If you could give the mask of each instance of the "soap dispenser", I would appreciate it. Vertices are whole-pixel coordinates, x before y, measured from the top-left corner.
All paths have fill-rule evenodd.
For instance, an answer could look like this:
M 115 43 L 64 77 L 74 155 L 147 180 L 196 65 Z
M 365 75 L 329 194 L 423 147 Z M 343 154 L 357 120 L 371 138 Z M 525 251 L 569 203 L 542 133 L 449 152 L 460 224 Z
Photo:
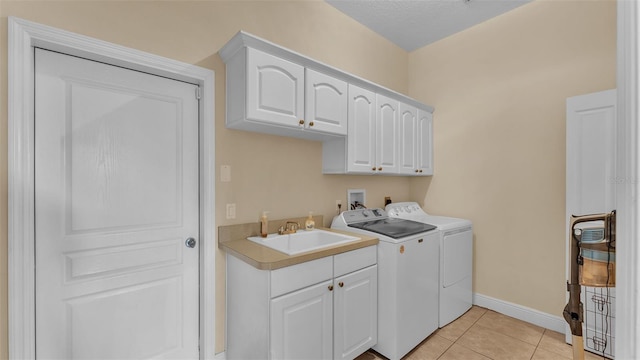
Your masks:
M 267 215 L 268 211 L 263 211 L 262 215 L 260 218 L 260 233 L 261 237 L 266 238 L 268 235 L 268 224 Z
M 309 231 L 314 229 L 315 227 L 315 222 L 312 217 L 312 213 L 310 210 L 309 215 L 305 222 L 305 230 Z

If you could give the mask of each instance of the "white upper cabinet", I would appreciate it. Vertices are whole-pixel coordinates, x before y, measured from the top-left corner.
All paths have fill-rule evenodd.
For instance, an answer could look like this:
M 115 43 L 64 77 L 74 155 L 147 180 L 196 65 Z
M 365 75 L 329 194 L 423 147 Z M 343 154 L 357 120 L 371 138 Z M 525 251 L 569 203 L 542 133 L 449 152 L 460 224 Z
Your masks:
M 424 176 L 433 174 L 433 166 L 432 149 L 433 145 L 432 136 L 432 113 L 418 109 L 415 107 L 404 103 L 400 103 L 400 116 L 398 134 L 398 145 L 399 151 L 398 174 Z
M 332 134 L 347 135 L 347 83 L 338 79 L 310 69 L 306 69 L 305 84 L 305 109 L 304 126 L 311 130 L 319 131 Z
M 303 138 L 313 140 L 325 140 L 338 136 L 347 136 L 347 82 L 288 60 L 251 47 L 241 47 L 226 59 L 227 73 L 227 105 L 226 124 L 228 128 Z
M 246 119 L 256 121 L 291 127 L 297 127 L 303 117 L 304 95 L 304 67 L 248 47 L 247 51 L 246 92 Z M 238 117 L 234 117 L 236 122 L 242 120 Z M 236 102 L 242 99 L 231 99 Z M 228 81 L 235 81 L 233 78 Z
M 417 173 L 417 157 L 416 144 L 417 136 L 416 132 L 417 126 L 417 109 L 404 103 L 400 103 L 400 116 L 398 134 L 399 155 L 398 168 L 398 173 L 410 175 Z
M 348 101 L 349 105 L 348 110 L 348 120 L 349 122 L 347 142 L 348 149 L 347 154 L 347 171 L 354 173 L 372 173 L 377 171 L 376 154 L 376 136 L 377 118 L 375 93 L 358 87 L 350 85 Z M 344 142 L 334 144 L 335 148 L 339 150 L 343 146 Z M 331 143 L 325 143 L 324 146 L 332 147 Z
M 416 140 L 417 158 L 417 165 L 418 175 L 433 175 L 434 170 L 433 161 L 433 114 L 430 112 L 419 109 L 417 111 L 417 136 Z
M 348 118 L 349 128 L 346 142 L 347 173 L 384 174 L 397 174 L 397 161 L 398 157 L 397 140 L 399 104 L 396 100 L 353 85 L 349 85 Z M 325 169 L 330 161 L 340 159 L 341 145 L 340 141 L 326 142 L 323 147 L 325 152 Z M 337 154 L 329 154 L 329 148 L 338 149 Z M 334 159 L 328 159 L 333 155 Z
M 408 97 L 244 32 L 240 31 L 218 52 L 226 65 L 226 124 L 228 128 L 323 141 L 323 173 L 334 174 L 429 175 L 433 175 L 432 156 L 432 116 L 433 108 Z
M 399 114 L 399 102 L 393 99 L 377 93 L 376 98 L 377 120 L 377 130 L 376 134 L 377 141 L 376 145 L 377 171 L 381 173 L 388 173 L 395 174 L 398 170 L 397 142 L 398 138 L 397 134 Z

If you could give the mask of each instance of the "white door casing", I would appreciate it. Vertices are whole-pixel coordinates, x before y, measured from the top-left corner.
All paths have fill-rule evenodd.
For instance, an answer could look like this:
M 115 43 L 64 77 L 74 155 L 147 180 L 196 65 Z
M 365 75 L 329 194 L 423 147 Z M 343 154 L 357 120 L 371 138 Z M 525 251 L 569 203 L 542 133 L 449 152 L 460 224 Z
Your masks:
M 196 85 L 37 48 L 35 52 L 35 129 L 36 279 L 36 345 L 38 358 L 89 359 L 198 358 L 198 186 L 198 101 L 196 97 Z M 186 248 L 186 238 L 193 238 L 192 247 Z
M 638 239 L 640 219 L 640 204 L 637 199 L 640 192 L 639 170 L 640 158 L 640 148 L 638 144 L 640 133 L 638 122 L 640 71 L 640 7 L 637 1 L 617 1 L 617 103 L 618 113 L 617 117 L 616 202 L 617 209 L 616 250 L 616 296 L 615 305 L 619 312 L 615 327 L 616 338 L 615 353 L 617 359 L 640 359 L 640 342 L 637 341 L 640 336 L 640 271 L 640 243 Z
M 9 220 L 9 355 L 11 359 L 35 359 L 35 251 L 34 220 L 35 216 L 34 197 L 35 193 L 34 114 L 34 72 L 34 47 L 39 47 L 150 73 L 200 85 L 199 160 L 199 202 L 200 222 L 199 226 L 200 284 L 199 306 L 200 358 L 213 358 L 215 335 L 215 272 L 214 178 L 214 144 L 213 71 L 119 46 L 15 18 L 9 17 Z

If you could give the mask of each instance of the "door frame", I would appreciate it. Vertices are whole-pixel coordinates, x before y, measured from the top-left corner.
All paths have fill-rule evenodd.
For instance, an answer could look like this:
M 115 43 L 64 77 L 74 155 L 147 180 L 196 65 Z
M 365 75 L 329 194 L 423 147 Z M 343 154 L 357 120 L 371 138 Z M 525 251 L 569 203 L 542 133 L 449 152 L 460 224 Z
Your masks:
M 615 357 L 622 359 L 636 359 L 640 357 L 640 347 L 638 343 L 640 319 L 640 296 L 637 291 L 640 286 L 640 253 L 639 230 L 640 203 L 638 197 L 640 193 L 639 163 L 640 159 L 640 127 L 638 123 L 639 110 L 640 60 L 639 52 L 640 46 L 640 7 L 636 1 L 617 1 L 617 138 L 616 189 L 617 223 L 616 233 L 617 240 L 616 264 L 617 282 L 615 303 L 620 315 L 616 317 L 616 325 Z
M 35 259 L 34 114 L 34 47 L 38 47 L 101 62 L 200 85 L 199 118 L 199 185 L 200 217 L 199 322 L 200 359 L 213 359 L 215 355 L 215 150 L 214 74 L 211 70 L 50 27 L 14 17 L 8 17 L 8 271 L 9 359 L 35 359 Z

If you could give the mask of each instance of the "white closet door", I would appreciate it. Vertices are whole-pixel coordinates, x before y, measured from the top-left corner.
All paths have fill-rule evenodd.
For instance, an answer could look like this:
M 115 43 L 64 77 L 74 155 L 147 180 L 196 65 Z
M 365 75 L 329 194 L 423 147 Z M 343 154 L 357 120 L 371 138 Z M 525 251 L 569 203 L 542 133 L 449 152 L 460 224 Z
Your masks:
M 617 113 L 616 89 L 568 98 L 566 104 L 567 155 L 566 162 L 566 235 L 564 240 L 566 244 L 566 265 L 567 279 L 570 279 L 570 261 L 569 224 L 571 215 L 583 215 L 609 212 L 616 209 L 616 121 Z M 583 323 L 583 337 L 585 344 L 585 349 L 602 354 L 602 345 L 605 339 L 608 345 L 604 353 L 613 357 L 614 339 L 611 329 L 606 335 L 593 329 L 590 320 Z M 593 301 L 585 299 L 587 291 L 593 292 L 594 288 L 582 286 L 582 301 L 585 306 L 584 313 L 585 320 L 592 319 L 597 311 L 607 310 L 608 315 L 606 321 L 610 329 L 615 328 L 615 313 L 612 308 L 608 309 L 604 304 L 614 304 L 614 292 L 610 291 L 610 298 L 605 300 L 598 310 Z M 571 343 L 571 332 L 567 324 L 565 328 L 566 341 Z M 605 317 L 597 315 L 604 322 Z M 594 341 L 600 344 L 594 347 Z
M 125 359 L 168 358 L 197 359 L 199 342 L 198 159 L 198 108 L 194 85 L 44 50 L 37 49 L 35 74 L 36 294 L 36 351 L 40 359 Z M 185 241 L 194 237 L 194 247 L 187 247 Z

